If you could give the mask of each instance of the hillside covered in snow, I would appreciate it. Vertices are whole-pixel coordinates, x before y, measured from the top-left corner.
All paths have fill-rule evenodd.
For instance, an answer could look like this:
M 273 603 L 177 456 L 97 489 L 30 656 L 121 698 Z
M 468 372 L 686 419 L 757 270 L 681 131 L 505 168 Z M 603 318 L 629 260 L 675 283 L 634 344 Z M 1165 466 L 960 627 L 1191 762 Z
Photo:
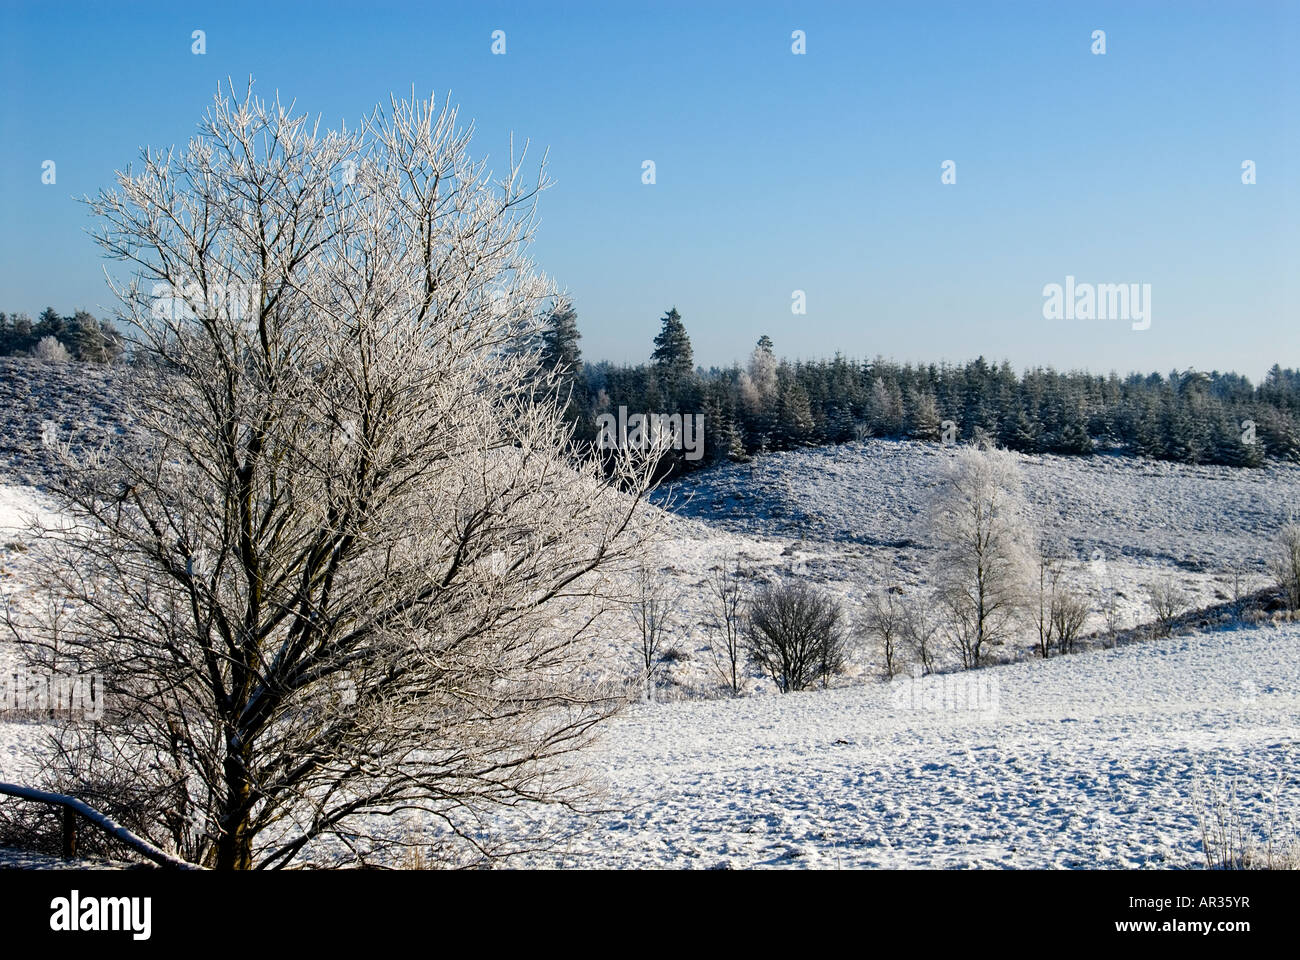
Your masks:
M 867 597 L 889 580 L 914 601 L 927 595 L 936 547 L 926 511 L 955 449 L 941 444 L 871 440 L 772 455 L 698 472 L 654 495 L 668 515 L 654 565 L 674 601 L 668 615 L 668 656 L 648 697 L 609 722 L 596 747 L 572 761 L 598 791 L 587 813 L 521 806 L 483 824 L 484 836 L 547 837 L 542 847 L 515 862 L 543 866 L 1190 867 L 1202 861 L 1200 826 L 1213 792 L 1232 792 L 1232 812 L 1258 836 L 1292 835 L 1300 800 L 1300 625 L 1267 618 L 1248 624 L 1196 613 L 1173 637 L 1128 636 L 1119 646 L 1085 640 L 1081 654 L 1035 660 L 1028 632 L 976 671 L 884 678 L 878 650 L 859 643 L 832 688 L 779 696 L 771 681 L 748 669 L 745 697 L 725 697 L 712 664 L 716 641 L 706 582 L 720 566 L 737 563 L 747 590 L 788 580 L 812 583 L 844 602 L 851 624 L 860 619 Z M 1160 577 L 1175 577 L 1196 612 L 1268 583 L 1273 538 L 1300 501 L 1300 467 L 1279 463 L 1260 469 L 1190 466 L 1127 457 L 1016 455 L 1034 521 L 1085 588 L 1090 607 L 1085 633 L 1102 635 L 1106 599 L 1115 598 L 1121 627 L 1138 628 L 1153 621 L 1146 587 Z M 9 361 L 0 419 L 0 587 L 13 603 L 39 603 L 40 569 L 29 548 L 27 520 L 58 518 L 45 491 L 51 465 L 40 444 L 43 423 L 92 443 L 110 442 L 122 429 L 120 407 L 102 370 L 69 365 L 54 392 L 31 362 Z M 614 605 L 603 622 L 591 660 L 593 677 L 633 676 L 637 668 L 633 622 Z M 45 738 L 39 722 L 0 722 L 0 776 L 33 777 Z M 13 647 L 0 641 L 0 667 L 16 665 Z

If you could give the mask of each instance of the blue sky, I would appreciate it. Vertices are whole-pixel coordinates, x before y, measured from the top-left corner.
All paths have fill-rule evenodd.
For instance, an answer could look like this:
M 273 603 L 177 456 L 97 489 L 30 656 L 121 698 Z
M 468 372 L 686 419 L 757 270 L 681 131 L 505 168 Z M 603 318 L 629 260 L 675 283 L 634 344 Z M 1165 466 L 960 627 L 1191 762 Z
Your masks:
M 554 188 L 544 196 L 534 258 L 575 297 L 586 359 L 644 360 L 665 309 L 677 305 L 704 365 L 742 359 L 760 334 L 770 334 L 782 355 L 961 361 L 972 357 L 1093 370 L 1234 369 L 1256 379 L 1273 363 L 1300 367 L 1300 143 L 1300 0 L 1289 2 L 646 3 L 268 3 L 5 3 L 0 14 L 0 52 L 7 77 L 0 105 L 0 310 L 112 311 L 87 211 L 72 198 L 99 190 L 144 147 L 185 143 L 222 79 L 255 76 L 260 94 L 279 93 L 332 124 L 355 121 L 391 91 L 450 94 L 476 126 L 475 154 L 502 157 L 511 131 L 549 149 Z M 1042 288 L 1069 275 L 1081 282 L 1151 284 L 1151 329 L 1135 331 L 1126 320 L 1045 320 Z M 1256 162 L 1257 184 L 1241 184 L 1242 160 Z M 194 29 L 205 30 L 207 54 L 190 53 Z M 56 161 L 57 183 L 41 184 L 41 163 Z M 806 31 L 806 55 L 790 52 L 795 29 Z M 1095 29 L 1106 31 L 1106 55 L 1090 52 Z M 790 312 L 794 290 L 806 292 L 807 314 Z M 490 53 L 496 29 L 506 31 L 506 55 Z M 940 183 L 945 160 L 956 162 L 957 183 Z M 646 159 L 656 162 L 656 184 L 641 183 Z

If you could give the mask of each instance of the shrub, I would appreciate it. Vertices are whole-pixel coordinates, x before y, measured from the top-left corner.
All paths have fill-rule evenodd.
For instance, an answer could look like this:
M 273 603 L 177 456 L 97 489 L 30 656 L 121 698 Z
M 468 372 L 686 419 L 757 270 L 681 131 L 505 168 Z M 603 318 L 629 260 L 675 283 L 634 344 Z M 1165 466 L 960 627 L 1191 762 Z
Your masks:
M 749 656 L 755 665 L 772 678 L 782 693 L 805 689 L 819 678 L 825 686 L 831 676 L 842 669 L 847 652 L 843 608 L 838 601 L 805 584 L 800 583 L 765 587 L 749 603 L 746 639 Z
M 1166 635 L 1171 631 L 1174 622 L 1180 614 L 1186 610 L 1190 601 L 1186 592 L 1168 575 L 1147 586 L 1147 590 L 1160 632 Z
M 64 345 L 53 336 L 47 335 L 40 340 L 32 350 L 33 357 L 46 363 L 65 363 L 70 360 L 70 356 Z
M 1273 569 L 1288 607 L 1292 610 L 1300 609 L 1300 523 L 1291 522 L 1285 525 L 1281 532 L 1273 562 Z

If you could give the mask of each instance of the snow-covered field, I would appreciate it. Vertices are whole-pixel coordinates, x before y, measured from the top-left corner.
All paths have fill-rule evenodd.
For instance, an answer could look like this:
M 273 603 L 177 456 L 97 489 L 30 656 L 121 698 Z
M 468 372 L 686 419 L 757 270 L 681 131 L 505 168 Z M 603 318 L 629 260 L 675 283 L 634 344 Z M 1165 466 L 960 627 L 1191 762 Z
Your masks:
M 913 590 L 925 590 L 932 547 L 925 523 L 925 505 L 952 451 L 936 445 L 873 441 L 771 456 L 694 475 L 678 486 L 659 560 L 680 599 L 669 639 L 681 656 L 666 669 L 654 703 L 630 705 L 579 764 L 603 786 L 602 813 L 518 809 L 498 816 L 493 828 L 504 835 L 569 835 L 560 847 L 521 859 L 520 865 L 744 867 L 761 866 L 1193 867 L 1201 862 L 1197 791 L 1217 779 L 1238 782 L 1240 811 L 1262 835 L 1270 818 L 1300 818 L 1300 624 L 1214 628 L 1041 662 L 1030 658 L 978 671 L 974 689 L 960 674 L 884 683 L 873 651 L 860 651 L 838 688 L 783 696 L 754 676 L 747 697 L 723 700 L 710 673 L 705 583 L 711 569 L 735 556 L 750 584 L 786 577 L 808 578 L 846 601 L 851 619 L 886 572 Z M 1275 531 L 1300 501 L 1300 468 L 1280 465 L 1257 471 L 1191 467 L 1120 458 L 1021 457 L 1028 496 L 1045 533 L 1062 546 L 1095 605 L 1087 630 L 1101 627 L 1101 598 L 1115 595 L 1125 626 L 1151 620 L 1143 587 L 1162 574 L 1174 574 L 1201 607 L 1228 599 L 1234 572 L 1259 585 Z M 0 586 L 11 599 L 30 600 L 39 574 L 21 528 L 28 513 L 52 518 L 47 500 L 16 473 L 0 476 Z M 31 770 L 43 735 L 39 724 L 0 723 L 0 779 L 23 779 Z M 605 628 L 602 662 L 634 666 L 631 624 L 613 615 Z M 949 709 L 943 699 L 965 702 L 975 689 L 979 709 Z M 0 668 L 13 661 L 0 640 Z M 1006 660 L 1025 654 L 1027 638 Z
M 696 473 L 658 495 L 677 514 L 672 545 L 663 552 L 665 571 L 685 587 L 673 639 L 692 659 L 672 666 L 667 695 L 697 695 L 709 686 L 709 630 L 704 587 L 709 569 L 735 555 L 752 582 L 794 577 L 812 580 L 844 600 L 851 620 L 886 575 L 922 596 L 931 582 L 929 562 L 935 546 L 927 526 L 927 504 L 957 448 L 925 443 L 875 440 L 775 454 L 741 464 Z M 1019 456 L 1026 497 L 1044 536 L 1066 560 L 1071 575 L 1088 596 L 1092 608 L 1084 633 L 1104 628 L 1104 605 L 1113 598 L 1122 628 L 1152 621 L 1147 586 L 1169 575 L 1188 593 L 1192 608 L 1205 607 L 1231 599 L 1235 590 L 1267 584 L 1267 559 L 1281 525 L 1300 507 L 1300 465 L 1275 465 L 1259 471 L 1181 465 L 1124 457 Z M 850 675 L 879 672 L 872 651 L 858 651 Z M 1015 659 L 1031 646 L 1028 636 L 1018 648 L 1000 654 Z
M 1201 865 L 1197 790 L 1237 780 L 1241 817 L 1264 834 L 1272 817 L 1300 816 L 1300 624 L 1191 635 L 1045 662 L 1033 661 L 981 670 L 977 710 L 944 707 L 972 702 L 959 685 L 971 677 L 929 677 L 822 691 L 721 701 L 638 705 L 613 722 L 590 762 L 606 784 L 608 813 L 557 818 L 574 839 L 531 863 L 549 866 L 735 868 L 757 866 L 830 867 L 1188 867 Z

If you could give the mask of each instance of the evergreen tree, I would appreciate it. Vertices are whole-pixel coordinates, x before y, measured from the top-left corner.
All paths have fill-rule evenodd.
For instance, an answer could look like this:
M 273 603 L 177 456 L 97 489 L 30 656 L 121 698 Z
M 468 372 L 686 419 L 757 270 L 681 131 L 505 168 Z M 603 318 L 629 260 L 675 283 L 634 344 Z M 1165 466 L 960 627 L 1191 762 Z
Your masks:
M 565 419 L 570 422 L 586 421 L 590 414 L 582 373 L 581 351 L 578 345 L 581 335 L 577 327 L 576 311 L 570 300 L 560 299 L 548 315 L 539 339 L 539 372 L 551 378 L 551 391 L 566 403 Z
M 912 439 L 935 441 L 940 439 L 941 422 L 934 395 L 928 391 L 914 394 L 912 398 L 908 428 L 908 434 Z
M 665 383 L 673 384 L 689 378 L 694 372 L 693 353 L 690 340 L 679 313 L 674 306 L 662 319 L 662 330 L 654 339 L 655 348 L 652 358 L 656 371 Z
M 11 344 L 14 352 L 25 351 L 34 343 L 33 326 L 31 319 L 27 314 L 21 312 L 11 316 Z
M 773 440 L 779 448 L 784 448 L 803 445 L 809 443 L 809 435 L 813 427 L 813 416 L 806 389 L 788 374 L 779 378 L 778 386 L 777 419 Z
M 576 311 L 571 301 L 563 299 L 557 303 L 548 316 L 541 338 L 541 352 L 540 363 L 547 371 L 558 371 L 565 379 L 573 380 L 581 374 L 581 352 L 578 345 L 581 335 L 578 329 Z
M 896 436 L 901 431 L 903 423 L 903 406 L 901 393 L 897 385 L 892 380 L 887 385 L 882 377 L 876 376 L 873 382 L 868 403 L 868 422 L 873 435 L 887 437 Z
M 1263 408 L 1257 413 L 1256 420 L 1257 440 L 1262 440 L 1265 446 L 1267 455 L 1280 459 L 1292 461 L 1300 461 L 1300 433 L 1295 422 L 1287 413 L 1273 409 Z
M 65 321 L 54 308 L 48 307 L 39 315 L 37 323 L 32 332 L 38 339 L 45 336 L 53 336 L 60 340 L 65 331 Z
M 1041 451 L 1041 427 L 1036 418 L 1031 418 L 1024 406 L 1019 406 L 1012 417 L 1005 421 L 999 435 L 1002 443 L 1007 448 L 1025 453 L 1036 453 Z
M 71 319 L 68 335 L 74 355 L 80 360 L 102 363 L 108 360 L 107 343 L 100 323 L 93 315 L 83 310 L 78 310 Z

